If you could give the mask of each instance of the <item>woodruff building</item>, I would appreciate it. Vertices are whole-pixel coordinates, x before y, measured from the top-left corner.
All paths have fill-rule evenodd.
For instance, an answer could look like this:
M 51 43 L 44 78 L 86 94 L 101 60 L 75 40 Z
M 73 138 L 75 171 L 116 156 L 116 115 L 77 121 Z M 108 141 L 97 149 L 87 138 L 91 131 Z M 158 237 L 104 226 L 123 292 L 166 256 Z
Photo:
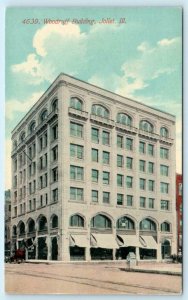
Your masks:
M 175 193 L 175 117 L 169 114 L 66 75 L 61 73 L 43 95 L 18 124 L 12 132 L 12 206 L 11 227 L 12 250 L 26 245 L 28 258 L 37 259 L 60 260 L 67 261 L 72 260 L 125 259 L 130 251 L 135 252 L 137 259 L 152 259 L 161 260 L 177 252 L 177 245 Z

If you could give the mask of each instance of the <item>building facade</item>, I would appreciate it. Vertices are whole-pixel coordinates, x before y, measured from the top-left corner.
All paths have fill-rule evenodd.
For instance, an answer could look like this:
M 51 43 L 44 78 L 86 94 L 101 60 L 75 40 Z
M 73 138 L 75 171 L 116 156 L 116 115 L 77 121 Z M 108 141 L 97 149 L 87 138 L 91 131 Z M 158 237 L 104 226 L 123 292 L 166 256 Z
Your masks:
M 182 184 L 182 175 L 180 174 L 176 174 L 176 201 L 177 219 L 177 244 L 178 252 L 182 252 L 182 240 L 183 218 L 183 204 L 182 197 L 183 193 Z
M 169 114 L 79 80 L 61 73 L 44 94 L 25 116 L 12 132 L 12 249 L 26 245 L 28 258 L 56 260 L 65 260 L 125 259 L 130 250 L 136 253 L 136 259 L 155 259 L 160 260 L 177 251 L 175 183 L 175 117 Z

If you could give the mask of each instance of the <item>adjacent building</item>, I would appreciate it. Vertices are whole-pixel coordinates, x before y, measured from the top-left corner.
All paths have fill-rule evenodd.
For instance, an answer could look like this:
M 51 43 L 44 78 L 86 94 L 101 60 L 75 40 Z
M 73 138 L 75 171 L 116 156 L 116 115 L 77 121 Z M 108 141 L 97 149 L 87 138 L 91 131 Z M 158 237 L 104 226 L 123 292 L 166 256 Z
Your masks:
M 10 255 L 11 236 L 11 193 L 10 189 L 5 191 L 5 216 L 4 214 L 5 227 L 4 231 L 5 237 L 4 241 L 5 243 L 4 249 L 5 251 L 5 255 Z
M 176 174 L 176 201 L 177 219 L 177 246 L 179 254 L 180 252 L 182 253 L 182 237 L 183 223 L 182 225 L 183 219 L 183 203 L 182 198 L 183 194 L 182 183 L 182 175 L 180 174 Z
M 125 259 L 130 250 L 136 253 L 136 259 L 154 259 L 161 260 L 173 253 L 177 253 L 176 205 L 175 142 L 175 117 L 172 115 L 74 78 L 65 74 L 60 74 L 38 101 L 12 131 L 12 212 L 11 227 L 12 248 L 26 246 L 28 258 L 70 261 L 70 260 Z

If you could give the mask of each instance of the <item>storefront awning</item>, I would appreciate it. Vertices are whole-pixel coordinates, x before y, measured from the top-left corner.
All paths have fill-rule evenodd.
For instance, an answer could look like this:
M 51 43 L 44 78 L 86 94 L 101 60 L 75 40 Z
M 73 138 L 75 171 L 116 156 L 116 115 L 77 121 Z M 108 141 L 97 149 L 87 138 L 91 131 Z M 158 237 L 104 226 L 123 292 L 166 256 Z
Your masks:
M 141 242 L 140 244 L 139 238 L 135 235 L 118 235 L 116 236 L 121 238 L 120 239 L 119 241 L 121 242 L 118 242 L 121 248 L 122 247 L 142 247 Z M 121 241 L 122 239 L 123 243 Z
M 115 238 L 112 234 L 91 234 L 91 246 L 97 248 L 103 248 L 110 249 L 119 248 L 118 244 Z
M 89 242 L 86 235 L 70 235 L 70 246 L 74 246 L 83 247 L 83 248 L 91 246 L 89 244 Z
M 140 241 L 142 245 L 142 247 L 146 248 L 147 249 L 157 249 L 158 247 L 156 242 L 154 238 L 152 237 L 154 236 L 140 236 Z

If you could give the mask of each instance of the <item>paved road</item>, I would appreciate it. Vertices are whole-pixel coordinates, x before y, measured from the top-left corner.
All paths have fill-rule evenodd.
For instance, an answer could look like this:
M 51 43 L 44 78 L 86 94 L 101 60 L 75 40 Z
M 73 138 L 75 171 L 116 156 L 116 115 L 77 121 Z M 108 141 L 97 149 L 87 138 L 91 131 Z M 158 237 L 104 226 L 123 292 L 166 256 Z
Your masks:
M 123 271 L 119 267 L 119 266 L 82 264 L 53 264 L 49 265 L 43 264 L 36 264 L 25 263 L 21 264 L 5 264 L 5 288 L 7 293 L 22 294 L 101 294 L 135 294 L 172 295 L 181 293 L 181 276 L 174 276 L 155 274 L 131 273 Z

